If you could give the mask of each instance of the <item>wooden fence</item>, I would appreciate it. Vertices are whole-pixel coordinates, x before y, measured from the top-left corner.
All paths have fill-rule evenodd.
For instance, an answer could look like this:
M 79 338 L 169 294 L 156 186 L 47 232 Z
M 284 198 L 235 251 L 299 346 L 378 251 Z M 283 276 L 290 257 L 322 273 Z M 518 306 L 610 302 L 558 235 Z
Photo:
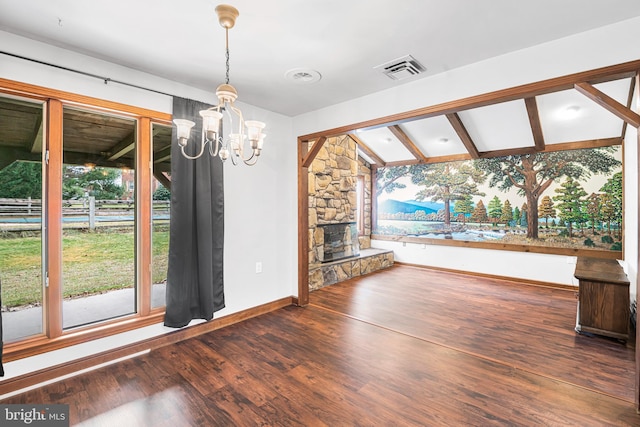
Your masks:
M 101 226 L 116 225 L 125 225 L 121 223 L 133 223 L 135 218 L 135 202 L 131 200 L 97 200 L 92 197 L 83 199 L 62 201 L 62 214 L 65 227 L 84 228 L 94 229 L 97 223 L 102 223 Z M 0 198 L 0 230 L 30 230 L 39 229 L 42 216 L 42 201 L 38 199 L 20 199 Z M 168 221 L 170 213 L 170 200 L 153 200 L 153 211 L 154 221 Z

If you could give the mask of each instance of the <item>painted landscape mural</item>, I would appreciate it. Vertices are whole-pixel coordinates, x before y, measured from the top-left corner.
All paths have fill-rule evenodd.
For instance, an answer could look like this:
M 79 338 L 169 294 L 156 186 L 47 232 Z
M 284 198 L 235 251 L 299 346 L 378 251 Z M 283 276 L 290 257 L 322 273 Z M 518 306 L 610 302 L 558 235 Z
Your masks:
M 407 236 L 557 247 L 620 251 L 622 247 L 622 159 L 620 146 L 507 156 L 495 158 L 383 168 L 379 169 L 376 183 L 378 211 L 374 234 Z

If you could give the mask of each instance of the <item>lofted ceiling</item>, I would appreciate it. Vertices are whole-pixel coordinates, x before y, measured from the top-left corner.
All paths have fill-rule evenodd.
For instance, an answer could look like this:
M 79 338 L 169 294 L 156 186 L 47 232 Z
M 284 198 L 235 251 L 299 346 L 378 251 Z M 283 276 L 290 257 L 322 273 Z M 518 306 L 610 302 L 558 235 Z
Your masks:
M 231 80 L 238 90 L 240 100 L 288 116 L 295 116 L 486 59 L 640 16 L 639 0 L 540 0 L 535 2 L 447 0 L 306 0 L 235 0 L 231 3 L 241 12 L 235 27 L 229 32 Z M 596 81 L 575 81 L 583 87 L 571 85 L 508 99 L 496 97 L 479 104 L 458 104 L 455 108 L 384 123 L 349 131 L 366 159 L 378 166 L 420 163 L 550 150 L 554 148 L 592 146 L 621 142 L 627 127 L 618 107 L 638 111 L 631 93 L 635 80 L 630 73 Z M 81 0 L 0 0 L 0 30 L 5 31 L 213 92 L 224 79 L 224 30 L 219 26 L 214 11 L 217 1 L 207 0 L 151 0 L 92 2 Z M 408 78 L 396 81 L 383 74 L 378 66 L 410 54 L 427 70 L 414 76 L 403 67 L 395 76 Z M 63 55 L 34 59 L 65 66 Z M 22 55 L 6 43 L 0 43 L 3 53 Z M 112 144 L 126 144 L 128 134 L 112 140 Z M 322 78 L 313 82 L 316 70 Z
M 569 89 L 557 79 L 508 90 L 518 93 L 515 100 L 504 100 L 504 91 L 484 95 L 485 100 L 478 105 L 472 100 L 459 100 L 456 106 L 433 106 L 429 117 L 423 118 L 424 114 L 418 111 L 395 123 L 386 123 L 348 132 L 358 144 L 360 155 L 369 162 L 379 167 L 460 160 L 515 154 L 524 154 L 565 149 L 588 148 L 622 144 L 629 124 L 637 128 L 640 124 L 640 117 L 637 113 L 637 96 L 633 96 L 636 84 L 636 70 L 640 69 L 640 62 L 623 65 L 630 70 L 622 77 L 614 70 L 603 82 L 591 84 L 588 76 L 569 77 Z M 537 85 L 550 87 L 537 94 Z

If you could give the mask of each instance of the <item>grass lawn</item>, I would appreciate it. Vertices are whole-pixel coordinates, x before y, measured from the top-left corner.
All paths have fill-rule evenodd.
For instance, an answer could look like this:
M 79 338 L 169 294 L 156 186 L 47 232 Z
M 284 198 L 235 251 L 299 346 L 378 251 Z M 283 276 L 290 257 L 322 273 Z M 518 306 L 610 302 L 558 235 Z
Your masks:
M 64 230 L 63 243 L 63 298 L 99 293 L 111 290 L 132 287 L 135 282 L 135 265 L 134 234 L 131 229 L 105 229 L 95 232 L 72 230 Z M 2 305 L 12 307 L 42 303 L 41 252 L 41 237 L 21 237 L 19 238 L 0 238 L 0 277 L 2 281 Z M 155 230 L 153 234 L 153 283 L 162 282 L 166 277 L 169 232 L 167 228 Z

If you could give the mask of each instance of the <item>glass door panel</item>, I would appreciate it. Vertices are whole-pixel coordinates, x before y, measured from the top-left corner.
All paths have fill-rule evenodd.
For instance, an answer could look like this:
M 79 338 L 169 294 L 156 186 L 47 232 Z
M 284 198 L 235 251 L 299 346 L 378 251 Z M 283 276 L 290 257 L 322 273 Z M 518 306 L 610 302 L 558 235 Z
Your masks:
M 0 97 L 0 285 L 4 342 L 8 342 L 43 333 L 43 261 L 42 212 L 43 164 L 43 104 L 18 98 Z
M 169 237 L 170 202 L 171 142 L 172 126 L 153 124 L 152 132 L 153 156 L 153 175 L 151 191 L 153 196 L 152 211 L 152 277 L 151 308 L 165 307 L 165 290 L 167 274 Z
M 135 234 L 135 171 L 136 121 L 132 119 L 65 107 L 63 121 L 63 144 L 62 223 L 63 233 L 62 250 L 63 328 L 67 329 L 136 313 Z

